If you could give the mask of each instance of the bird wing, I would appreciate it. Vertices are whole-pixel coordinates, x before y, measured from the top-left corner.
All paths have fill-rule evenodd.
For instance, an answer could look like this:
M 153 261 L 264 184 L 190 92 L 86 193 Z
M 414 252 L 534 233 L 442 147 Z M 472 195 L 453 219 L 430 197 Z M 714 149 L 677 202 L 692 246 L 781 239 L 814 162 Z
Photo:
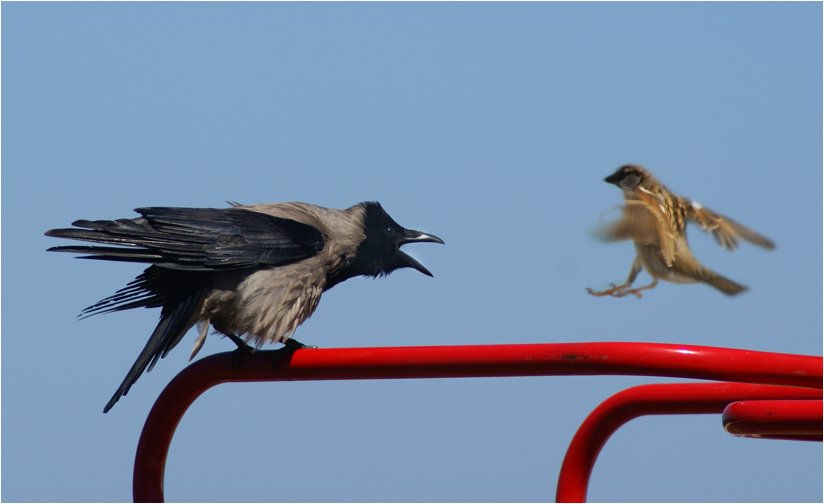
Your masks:
M 773 241 L 730 219 L 710 210 L 695 202 L 688 200 L 687 209 L 687 218 L 700 226 L 706 231 L 714 236 L 722 248 L 732 250 L 738 247 L 737 239 L 741 238 L 753 244 L 769 249 L 774 249 L 775 245 Z
M 48 250 L 86 254 L 85 258 L 146 263 L 151 263 L 164 268 L 192 271 L 210 271 L 253 267 L 260 265 L 280 265 L 313 256 L 323 249 L 325 243 L 322 233 L 314 227 L 295 221 L 241 208 L 212 209 L 153 207 L 135 209 L 143 217 L 110 221 L 94 221 L 80 220 L 73 223 L 74 228 L 50 230 L 45 235 L 99 243 L 108 246 L 58 246 Z
M 676 246 L 674 233 L 657 201 L 651 195 L 641 192 L 635 192 L 635 197 L 626 199 L 626 203 L 622 208 L 622 216 L 617 221 L 601 227 L 596 231 L 600 238 L 609 241 L 618 241 L 630 239 L 639 244 L 653 244 L 659 248 L 667 267 L 671 266 L 675 258 Z
M 657 224 L 652 214 L 638 201 L 627 201 L 627 205 L 618 207 L 622 209 L 622 214 L 619 219 L 606 225 L 602 225 L 597 232 L 599 237 L 607 241 L 621 241 L 630 239 L 644 243 L 651 243 L 657 241 Z

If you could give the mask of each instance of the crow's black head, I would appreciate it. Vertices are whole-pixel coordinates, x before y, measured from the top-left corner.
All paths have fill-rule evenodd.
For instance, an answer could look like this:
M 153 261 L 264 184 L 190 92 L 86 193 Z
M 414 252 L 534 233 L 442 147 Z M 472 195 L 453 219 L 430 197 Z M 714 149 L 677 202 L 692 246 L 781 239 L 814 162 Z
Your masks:
M 350 271 L 351 275 L 379 276 L 386 275 L 399 268 L 411 267 L 429 276 L 433 276 L 427 269 L 412 257 L 400 250 L 401 246 L 407 243 L 418 242 L 425 242 L 444 243 L 441 239 L 435 236 L 417 231 L 405 229 L 394 221 L 382 208 L 380 204 L 376 202 L 360 203 L 364 210 L 364 230 L 366 238 L 360 245 Z

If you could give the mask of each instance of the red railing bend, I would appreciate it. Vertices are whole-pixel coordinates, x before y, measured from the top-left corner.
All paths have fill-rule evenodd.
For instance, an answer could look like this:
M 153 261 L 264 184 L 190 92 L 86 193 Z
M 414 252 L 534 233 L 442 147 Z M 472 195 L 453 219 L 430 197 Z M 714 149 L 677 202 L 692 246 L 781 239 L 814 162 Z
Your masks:
M 193 401 L 208 388 L 226 382 L 418 378 L 586 375 L 631 375 L 688 378 L 822 389 L 822 357 L 817 357 L 698 346 L 645 343 L 624 343 L 608 342 L 507 345 L 367 348 L 301 349 L 279 360 L 277 368 L 272 365 L 273 351 L 260 351 L 244 354 L 233 367 L 231 352 L 211 355 L 188 366 L 171 381 L 161 394 L 149 414 L 139 441 L 134 470 L 133 495 L 136 502 L 159 502 L 163 500 L 163 480 L 166 458 L 174 431 L 183 415 Z
M 589 480 L 597 457 L 605 443 L 614 432 L 628 421 L 645 415 L 702 414 L 721 414 L 727 405 L 735 401 L 757 399 L 821 399 L 822 391 L 817 389 L 736 383 L 686 383 L 641 385 L 621 391 L 600 404 L 586 419 L 575 434 L 562 464 L 556 495 L 556 502 L 585 502 Z M 821 410 L 819 409 L 818 423 L 819 433 L 821 428 Z

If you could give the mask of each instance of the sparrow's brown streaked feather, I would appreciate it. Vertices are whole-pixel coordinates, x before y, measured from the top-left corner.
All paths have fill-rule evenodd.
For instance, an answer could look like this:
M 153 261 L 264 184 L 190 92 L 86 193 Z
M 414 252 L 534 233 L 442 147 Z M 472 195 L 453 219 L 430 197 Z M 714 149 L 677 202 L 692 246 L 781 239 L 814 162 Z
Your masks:
M 671 267 L 676 258 L 676 239 L 682 234 L 679 230 L 683 229 L 683 219 L 674 219 L 673 215 L 679 215 L 679 212 L 672 212 L 668 205 L 668 201 L 658 195 L 640 188 L 634 194 L 645 208 L 647 209 L 654 218 L 656 223 L 657 235 L 657 245 L 664 260 L 667 267 Z
M 676 240 L 674 242 L 678 248 L 677 259 L 661 277 L 666 280 L 676 283 L 691 283 L 702 282 L 712 286 L 724 293 L 728 295 L 734 295 L 749 290 L 747 286 L 735 282 L 721 275 L 710 270 L 699 263 L 690 250 L 684 237 Z
M 675 234 L 659 206 L 648 196 L 644 194 L 643 198 L 627 200 L 626 205 L 622 207 L 622 216 L 617 221 L 600 227 L 596 232 L 599 237 L 605 241 L 621 241 L 630 239 L 638 245 L 650 245 L 657 249 L 667 266 L 671 266 L 675 258 Z
M 601 224 L 596 231 L 598 237 L 604 241 L 613 242 L 631 239 L 638 242 L 647 243 L 657 243 L 659 239 L 658 222 L 651 212 L 638 200 L 632 200 L 625 205 L 619 207 L 622 211 L 621 217 L 617 220 L 608 224 Z
M 640 290 L 655 288 L 660 278 L 675 283 L 689 283 L 704 282 L 729 295 L 737 294 L 748 289 L 702 266 L 693 255 L 689 248 L 686 237 L 686 223 L 692 220 L 714 236 L 724 249 L 735 250 L 738 237 L 768 249 L 776 247 L 772 241 L 738 223 L 671 192 L 644 168 L 634 165 L 624 165 L 604 180 L 623 189 L 625 200 L 622 215 L 617 221 L 599 228 L 598 236 L 607 241 L 633 240 L 637 255 L 625 284 L 598 293 L 587 288 L 588 293 L 598 296 L 610 295 L 616 297 L 632 294 L 640 298 Z M 654 278 L 652 283 L 641 288 L 629 289 L 642 267 Z
M 741 238 L 755 245 L 772 250 L 776 247 L 773 241 L 726 217 L 706 208 L 695 202 L 687 200 L 687 216 L 689 220 L 697 224 L 714 236 L 723 249 L 735 250 L 738 245 L 737 238 Z
M 733 295 L 750 290 L 747 286 L 735 282 L 727 278 L 704 267 L 693 258 L 692 262 L 682 261 L 676 262 L 673 269 L 685 276 L 710 285 L 727 295 Z

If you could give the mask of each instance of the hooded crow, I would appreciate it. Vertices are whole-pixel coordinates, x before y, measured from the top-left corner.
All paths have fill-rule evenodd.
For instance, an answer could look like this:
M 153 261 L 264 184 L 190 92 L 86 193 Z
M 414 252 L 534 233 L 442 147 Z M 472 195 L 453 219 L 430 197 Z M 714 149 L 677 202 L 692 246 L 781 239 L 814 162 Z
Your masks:
M 141 307 L 161 307 L 160 322 L 124 380 L 104 409 L 104 414 L 127 392 L 140 375 L 176 346 L 191 327 L 198 325 L 199 334 L 191 354 L 192 359 L 203 345 L 209 326 L 229 337 L 239 346 L 245 346 L 242 338 L 259 348 L 264 343 L 281 343 L 302 346 L 290 339 L 298 326 L 312 315 L 324 291 L 349 278 L 360 275 L 374 277 L 386 275 L 399 268 L 411 267 L 428 276 L 433 276 L 424 266 L 400 249 L 402 245 L 415 242 L 445 243 L 436 236 L 403 228 L 392 219 L 377 202 L 364 202 L 344 210 L 331 209 L 298 202 L 240 206 L 225 209 L 156 207 L 135 209 L 141 218 L 94 221 L 80 220 L 73 223 L 74 228 L 49 230 L 46 236 L 93 242 L 102 245 L 53 247 L 47 250 L 83 254 L 83 258 L 151 264 L 144 272 L 117 293 L 83 310 L 80 317 Z

